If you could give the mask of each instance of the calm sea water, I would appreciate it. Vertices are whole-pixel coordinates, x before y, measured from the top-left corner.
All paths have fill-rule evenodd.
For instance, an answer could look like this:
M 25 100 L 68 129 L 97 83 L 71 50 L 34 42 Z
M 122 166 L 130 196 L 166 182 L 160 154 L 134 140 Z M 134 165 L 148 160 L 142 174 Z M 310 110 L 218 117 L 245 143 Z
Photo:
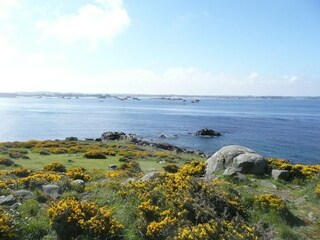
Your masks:
M 308 163 L 320 163 L 320 99 L 310 99 L 201 99 L 199 103 L 191 103 L 191 99 L 187 99 L 187 102 L 144 98 L 140 101 L 132 100 L 121 101 L 113 98 L 101 100 L 94 98 L 64 99 L 54 98 L 50 99 L 42 98 L 0 98 L 0 141 L 18 141 L 34 139 L 63 139 L 70 136 L 75 136 L 82 139 L 99 137 L 104 131 L 123 131 L 127 133 L 134 133 L 141 137 L 155 141 L 166 141 L 182 147 L 200 150 L 210 154 L 226 145 L 235 144 L 243 145 L 253 149 L 265 156 L 275 156 L 288 159 L 293 162 Z M 218 138 L 202 138 L 196 137 L 191 134 L 204 127 L 215 129 L 224 135 Z M 164 140 L 160 139 L 159 134 L 166 134 L 173 137 Z

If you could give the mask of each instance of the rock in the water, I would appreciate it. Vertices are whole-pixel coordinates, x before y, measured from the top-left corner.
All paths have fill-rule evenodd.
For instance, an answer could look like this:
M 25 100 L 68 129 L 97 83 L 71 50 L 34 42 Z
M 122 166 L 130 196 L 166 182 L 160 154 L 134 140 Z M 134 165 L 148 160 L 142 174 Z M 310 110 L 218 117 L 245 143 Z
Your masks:
M 44 194 L 49 196 L 54 199 L 56 199 L 60 196 L 61 192 L 61 188 L 57 185 L 53 184 L 49 184 L 47 185 L 43 185 L 42 188 Z
M 127 139 L 127 135 L 123 132 L 106 132 L 102 134 L 101 138 L 103 141 L 116 140 L 122 140 Z
M 281 180 L 288 180 L 290 176 L 289 171 L 287 170 L 283 170 L 273 169 L 271 174 L 274 179 Z
M 218 171 L 222 171 L 230 167 L 235 168 L 239 172 L 245 174 L 252 174 L 261 175 L 265 173 L 267 168 L 267 163 L 263 157 L 252 150 L 248 148 L 242 146 L 236 145 L 227 146 L 222 148 L 210 157 L 206 162 L 207 163 L 206 170 L 206 177 L 208 177 L 214 173 Z
M 160 176 L 160 173 L 158 172 L 153 172 L 149 173 L 145 175 L 140 179 L 138 180 L 141 181 L 145 181 L 147 182 L 156 178 Z
M 16 191 L 12 194 L 18 199 L 22 199 L 24 200 L 29 199 L 33 196 L 33 192 L 26 190 L 20 190 Z
M 14 196 L 13 195 L 10 195 L 6 196 L 0 196 L 0 206 L 3 205 L 7 206 L 11 206 L 16 203 L 16 200 Z
M 78 138 L 76 137 L 68 137 L 67 136 L 66 141 L 78 141 Z
M 196 132 L 195 135 L 196 136 L 201 136 L 214 137 L 221 136 L 221 133 L 218 132 L 214 130 L 206 128 L 202 129 Z

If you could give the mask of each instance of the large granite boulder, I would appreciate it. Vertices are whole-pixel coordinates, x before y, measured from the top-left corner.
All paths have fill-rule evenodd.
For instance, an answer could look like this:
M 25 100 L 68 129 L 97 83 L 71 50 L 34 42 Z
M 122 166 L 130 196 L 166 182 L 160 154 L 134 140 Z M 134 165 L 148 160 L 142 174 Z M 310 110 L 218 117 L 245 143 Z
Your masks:
M 210 137 L 214 137 L 221 136 L 221 133 L 218 132 L 214 130 L 206 128 L 202 129 L 196 132 L 195 135 L 195 136 Z
M 206 162 L 207 163 L 206 170 L 206 177 L 210 177 L 213 173 L 223 171 L 228 168 L 233 168 L 237 172 L 245 174 L 252 174 L 261 175 L 265 173 L 267 169 L 267 164 L 264 158 L 251 149 L 242 146 L 236 145 L 227 146 L 222 148 L 210 157 Z

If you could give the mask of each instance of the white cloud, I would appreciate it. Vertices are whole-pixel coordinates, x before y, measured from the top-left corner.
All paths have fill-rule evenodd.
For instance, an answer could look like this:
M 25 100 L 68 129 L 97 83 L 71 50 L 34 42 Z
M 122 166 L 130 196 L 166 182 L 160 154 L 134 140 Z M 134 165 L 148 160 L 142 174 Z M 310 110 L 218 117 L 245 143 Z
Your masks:
M 293 76 L 288 75 L 284 75 L 286 76 L 283 76 L 283 79 L 289 82 L 294 82 L 299 79 L 297 78 L 299 77 L 292 75 Z
M 61 15 L 52 21 L 42 20 L 37 22 L 36 26 L 43 31 L 43 38 L 49 37 L 53 37 L 65 43 L 72 43 L 81 40 L 88 41 L 90 45 L 94 47 L 100 41 L 108 42 L 112 41 L 115 37 L 126 29 L 130 24 L 131 20 L 125 8 L 124 8 L 122 0 L 96 0 L 94 4 L 87 4 L 79 8 L 75 14 L 67 15 Z
M 258 78 L 257 77 L 260 75 L 256 72 L 251 72 L 248 77 L 250 80 L 254 80 Z
M 20 7 L 20 0 L 0 0 L 0 19 L 1 19 L 9 17 L 11 10 L 15 9 L 16 8 Z

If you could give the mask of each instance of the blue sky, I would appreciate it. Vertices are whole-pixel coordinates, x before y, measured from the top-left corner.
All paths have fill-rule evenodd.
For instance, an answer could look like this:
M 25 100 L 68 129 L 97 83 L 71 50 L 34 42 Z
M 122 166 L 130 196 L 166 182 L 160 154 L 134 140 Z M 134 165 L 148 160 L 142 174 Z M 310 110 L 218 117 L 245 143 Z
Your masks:
M 41 1 L 31 0 L 0 0 L 0 70 L 1 92 L 30 91 L 42 91 L 169 94 L 226 95 L 297 95 L 312 96 L 320 96 L 320 2 L 316 0 L 226 0 L 222 1 L 210 0 L 195 1 L 187 0 L 82 0 L 74 1 L 52 0 Z

